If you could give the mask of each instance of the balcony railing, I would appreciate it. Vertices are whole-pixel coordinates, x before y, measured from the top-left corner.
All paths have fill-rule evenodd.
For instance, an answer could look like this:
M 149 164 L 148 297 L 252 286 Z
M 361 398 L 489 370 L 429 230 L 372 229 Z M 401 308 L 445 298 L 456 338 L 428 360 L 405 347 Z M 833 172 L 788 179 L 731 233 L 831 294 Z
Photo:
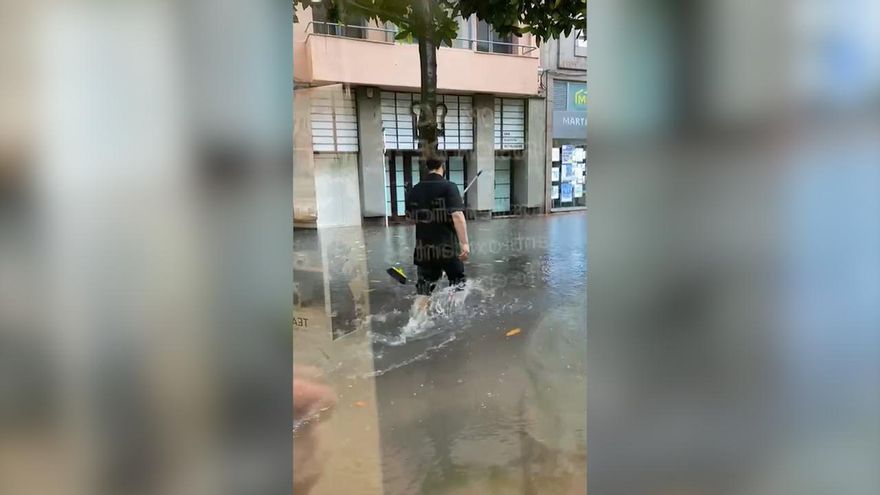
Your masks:
M 369 26 L 352 25 L 317 21 L 311 21 L 306 25 L 307 39 L 313 35 L 320 36 L 326 36 L 387 43 L 392 44 L 409 44 L 395 39 L 399 30 Z M 469 38 L 454 38 L 452 42 L 452 48 L 462 49 L 486 53 L 506 54 L 521 56 L 532 54 L 538 48 L 535 46 L 487 40 L 481 40 Z

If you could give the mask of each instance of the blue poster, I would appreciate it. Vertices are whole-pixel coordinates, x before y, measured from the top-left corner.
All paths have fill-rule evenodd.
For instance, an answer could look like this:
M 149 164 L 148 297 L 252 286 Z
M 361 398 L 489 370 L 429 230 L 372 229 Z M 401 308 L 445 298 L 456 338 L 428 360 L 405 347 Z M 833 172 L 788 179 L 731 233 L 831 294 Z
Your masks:
M 572 183 L 568 182 L 562 182 L 560 189 L 560 202 L 572 202 L 573 198 L 573 187 Z
M 563 145 L 561 153 L 561 181 L 574 181 L 574 159 L 575 147 L 572 145 Z

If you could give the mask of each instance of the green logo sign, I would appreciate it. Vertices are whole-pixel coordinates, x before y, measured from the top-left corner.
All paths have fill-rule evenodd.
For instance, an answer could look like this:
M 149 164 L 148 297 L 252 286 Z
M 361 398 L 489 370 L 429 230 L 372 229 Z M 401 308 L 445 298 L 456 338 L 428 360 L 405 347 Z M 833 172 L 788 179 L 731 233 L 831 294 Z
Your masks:
M 587 106 L 587 91 L 586 84 L 580 83 L 568 83 L 568 97 L 567 108 L 569 111 L 586 110 Z

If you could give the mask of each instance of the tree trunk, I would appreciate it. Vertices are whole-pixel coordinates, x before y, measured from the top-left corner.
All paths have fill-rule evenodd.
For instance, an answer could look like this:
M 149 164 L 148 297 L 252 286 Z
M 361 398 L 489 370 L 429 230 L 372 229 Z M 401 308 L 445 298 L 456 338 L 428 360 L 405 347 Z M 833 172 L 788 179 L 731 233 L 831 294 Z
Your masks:
M 420 109 L 418 122 L 419 146 L 421 154 L 420 170 L 423 177 L 427 172 L 426 166 L 428 158 L 438 158 L 437 125 L 436 113 L 437 99 L 437 47 L 435 40 L 431 11 L 432 0 L 418 0 L 417 6 L 421 20 L 421 32 L 418 36 L 418 41 L 420 60 L 421 84 Z

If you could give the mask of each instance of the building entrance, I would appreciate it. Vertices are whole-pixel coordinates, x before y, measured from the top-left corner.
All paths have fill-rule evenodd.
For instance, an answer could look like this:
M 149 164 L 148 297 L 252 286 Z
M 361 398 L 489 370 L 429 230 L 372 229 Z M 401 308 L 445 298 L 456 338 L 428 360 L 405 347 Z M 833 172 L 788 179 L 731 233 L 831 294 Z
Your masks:
M 405 203 L 407 191 L 421 180 L 421 157 L 419 151 L 403 150 L 388 150 L 386 154 L 385 167 L 385 179 L 386 215 L 390 221 L 405 221 L 406 209 Z M 445 177 L 457 185 L 460 192 L 464 192 L 465 169 L 467 162 L 467 153 L 455 151 L 446 151 Z

